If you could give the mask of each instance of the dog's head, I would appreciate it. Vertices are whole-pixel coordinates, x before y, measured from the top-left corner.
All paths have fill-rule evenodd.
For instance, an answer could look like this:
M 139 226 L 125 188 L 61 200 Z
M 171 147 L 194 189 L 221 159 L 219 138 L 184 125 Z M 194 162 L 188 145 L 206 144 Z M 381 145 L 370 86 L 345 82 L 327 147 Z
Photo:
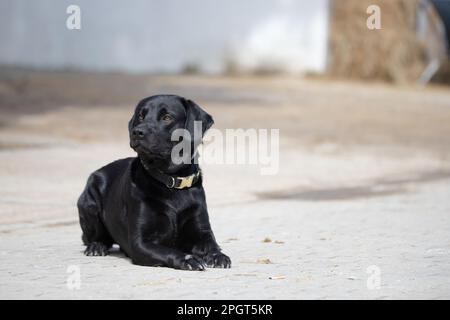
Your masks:
M 139 157 L 146 160 L 151 161 L 157 160 L 162 161 L 170 161 L 173 147 L 180 141 L 172 141 L 172 133 L 178 129 L 184 129 L 189 132 L 191 149 L 191 154 L 193 155 L 205 132 L 211 127 L 214 122 L 211 116 L 192 101 L 176 95 L 156 95 L 141 100 L 136 107 L 134 114 L 129 123 L 130 146 L 137 152 Z M 194 121 L 201 123 L 201 137 L 194 133 Z

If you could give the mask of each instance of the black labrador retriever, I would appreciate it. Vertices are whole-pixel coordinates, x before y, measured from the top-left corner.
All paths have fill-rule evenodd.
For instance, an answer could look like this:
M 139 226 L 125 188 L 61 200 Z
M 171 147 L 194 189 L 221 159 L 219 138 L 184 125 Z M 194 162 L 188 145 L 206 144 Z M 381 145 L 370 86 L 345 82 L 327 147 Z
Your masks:
M 110 247 L 114 244 L 118 244 L 123 252 L 136 264 L 147 266 L 162 266 L 186 270 L 203 270 L 207 267 L 229 268 L 232 264 L 230 258 L 221 252 L 210 225 L 200 169 L 198 165 L 196 149 L 204 133 L 213 123 L 213 118 L 192 101 L 175 95 L 156 95 L 144 99 L 139 102 L 129 123 L 130 146 L 137 152 L 137 157 L 117 160 L 92 173 L 88 179 L 87 184 L 77 203 L 82 231 L 82 239 L 86 247 L 85 254 L 95 256 L 107 255 Z M 173 160 L 172 151 L 179 141 L 172 141 L 172 133 L 177 129 L 185 129 L 187 133 L 181 140 L 186 139 L 191 147 L 194 155 L 181 163 Z M 201 124 L 200 138 L 195 139 L 194 121 Z

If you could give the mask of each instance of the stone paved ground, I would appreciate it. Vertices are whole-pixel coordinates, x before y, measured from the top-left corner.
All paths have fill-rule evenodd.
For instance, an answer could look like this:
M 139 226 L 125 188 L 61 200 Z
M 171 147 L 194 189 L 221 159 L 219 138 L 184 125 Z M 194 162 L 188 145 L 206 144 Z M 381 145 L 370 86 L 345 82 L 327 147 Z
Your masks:
M 1 235 L 0 298 L 129 299 L 237 299 L 284 299 L 356 299 L 417 298 L 450 299 L 450 201 L 449 181 L 421 186 L 410 186 L 410 192 L 394 196 L 350 201 L 345 200 L 324 202 L 270 201 L 233 205 L 212 210 L 212 222 L 223 249 L 233 258 L 233 268 L 228 270 L 210 269 L 205 272 L 185 272 L 162 268 L 136 267 L 119 253 L 106 257 L 84 257 L 79 239 L 80 232 L 77 225 L 71 223 L 49 224 Z M 368 290 L 367 283 L 369 276 L 366 269 L 373 264 L 380 269 L 381 289 Z M 67 283 L 71 265 L 79 266 L 81 276 L 80 290 L 68 290 Z M 269 237 L 272 242 L 262 242 Z
M 212 223 L 218 241 L 233 260 L 232 269 L 192 272 L 134 266 L 116 250 L 109 257 L 87 257 L 83 255 L 75 203 L 89 172 L 114 159 L 133 155 L 127 146 L 126 125 L 132 107 L 83 106 L 69 105 L 31 112 L 9 112 L 5 105 L 23 97 L 4 98 L 5 90 L 0 80 L 1 120 L 9 119 L 0 129 L 0 298 L 49 299 L 117 298 L 126 299 L 256 299 L 260 298 L 287 299 L 369 299 L 450 298 L 450 172 L 449 147 L 450 92 L 441 89 L 419 90 L 414 89 L 284 80 L 242 81 L 236 85 L 247 89 L 241 92 L 226 80 L 166 80 L 173 81 L 171 90 L 200 95 L 198 87 L 221 93 L 217 99 L 203 97 L 219 128 L 240 127 L 280 127 L 280 170 L 276 176 L 260 176 L 258 167 L 209 164 L 204 165 L 205 184 Z M 76 270 L 80 270 L 80 289 L 68 288 Z M 264 93 L 265 108 L 253 95 Z M 96 127 L 99 118 L 104 120 L 102 129 Z M 378 278 L 381 287 L 373 289 Z M 267 108 L 268 101 L 278 107 Z M 291 91 L 290 99 L 281 98 Z M 230 97 L 238 97 L 236 105 Z M 223 100 L 232 105 L 231 110 Z

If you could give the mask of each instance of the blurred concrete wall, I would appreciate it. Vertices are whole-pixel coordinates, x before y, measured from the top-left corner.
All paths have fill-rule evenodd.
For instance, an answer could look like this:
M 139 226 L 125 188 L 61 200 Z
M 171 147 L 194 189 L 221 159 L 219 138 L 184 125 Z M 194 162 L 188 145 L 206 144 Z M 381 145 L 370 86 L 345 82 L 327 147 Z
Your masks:
M 44 68 L 68 68 L 105 71 L 112 70 L 135 72 L 178 72 L 187 66 L 194 66 L 207 73 L 221 72 L 233 65 L 245 70 L 278 69 L 293 72 L 324 72 L 326 61 L 328 30 L 328 0 L 309 1 L 305 0 L 247 0 L 243 1 L 195 0 L 186 1 L 180 0 L 157 1 L 135 0 L 131 1 L 117 0 L 74 0 L 70 1 L 38 0 L 1 0 L 0 5 L 0 64 Z M 67 30 L 66 25 L 66 9 L 71 3 L 81 7 L 81 30 Z

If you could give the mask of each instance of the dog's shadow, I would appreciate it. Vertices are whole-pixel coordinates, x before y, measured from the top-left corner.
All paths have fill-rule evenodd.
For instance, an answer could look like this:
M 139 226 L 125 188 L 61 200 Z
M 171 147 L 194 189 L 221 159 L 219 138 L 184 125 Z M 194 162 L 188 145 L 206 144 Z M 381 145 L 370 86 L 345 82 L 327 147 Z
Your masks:
M 113 245 L 108 251 L 109 256 L 111 256 L 119 258 L 128 258 L 128 255 L 122 250 L 121 249 L 118 245 Z

